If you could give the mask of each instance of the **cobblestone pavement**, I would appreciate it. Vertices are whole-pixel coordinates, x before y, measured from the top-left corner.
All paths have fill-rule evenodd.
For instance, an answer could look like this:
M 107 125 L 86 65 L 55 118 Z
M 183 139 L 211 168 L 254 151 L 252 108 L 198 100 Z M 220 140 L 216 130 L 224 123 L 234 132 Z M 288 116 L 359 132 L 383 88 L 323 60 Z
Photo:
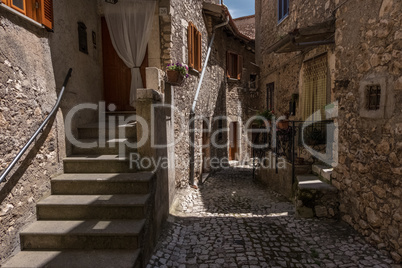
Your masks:
M 187 189 L 181 192 L 172 212 L 168 224 L 147 267 L 251 267 L 387 267 L 398 268 L 402 266 L 394 264 L 387 254 L 378 250 L 370 245 L 357 233 L 345 223 L 333 220 L 313 219 L 299 219 L 294 216 L 293 205 L 285 199 L 252 180 L 252 170 L 245 168 L 232 168 L 215 174 L 208 179 L 200 189 Z

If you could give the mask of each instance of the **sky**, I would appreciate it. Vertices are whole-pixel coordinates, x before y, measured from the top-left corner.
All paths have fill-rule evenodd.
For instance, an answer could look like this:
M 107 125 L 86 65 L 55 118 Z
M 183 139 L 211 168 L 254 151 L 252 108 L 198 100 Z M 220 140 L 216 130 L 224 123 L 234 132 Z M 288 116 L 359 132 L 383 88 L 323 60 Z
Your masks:
M 224 4 L 228 7 L 232 18 L 236 18 L 255 14 L 255 0 L 224 0 Z

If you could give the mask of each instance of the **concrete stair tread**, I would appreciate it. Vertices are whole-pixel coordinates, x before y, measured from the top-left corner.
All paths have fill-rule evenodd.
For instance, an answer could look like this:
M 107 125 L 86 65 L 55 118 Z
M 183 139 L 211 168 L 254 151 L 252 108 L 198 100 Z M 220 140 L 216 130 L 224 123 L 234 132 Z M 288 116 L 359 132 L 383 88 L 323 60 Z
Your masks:
M 112 236 L 116 235 L 121 236 L 137 236 L 141 231 L 145 223 L 145 220 L 96 220 L 80 221 L 76 220 L 74 221 L 35 221 L 20 233 L 21 236 L 34 235 L 81 235 L 88 236 L 93 235 Z
M 90 123 L 83 125 L 82 125 L 77 128 L 84 129 L 91 129 L 96 128 L 105 129 L 109 129 L 109 127 L 107 123 L 105 121 L 105 124 L 99 124 L 99 122 L 94 122 L 96 123 Z M 131 122 L 124 124 L 117 124 L 116 127 L 134 127 L 136 126 L 136 122 L 134 121 L 135 122 Z
M 106 144 L 116 144 L 122 142 L 128 141 L 129 142 L 134 142 L 137 141 L 133 138 L 117 138 L 109 139 L 111 138 L 106 138 Z M 99 142 L 99 138 L 80 138 L 82 139 L 77 139 L 81 142 L 86 143 Z
M 337 189 L 333 186 L 327 183 L 322 181 L 318 176 L 314 175 L 300 175 L 296 177 L 298 182 L 298 188 L 301 190 L 316 190 L 332 192 L 337 192 Z
M 324 165 L 313 165 L 312 168 L 313 175 L 314 174 L 329 182 L 331 181 L 331 177 L 333 169 L 332 167 Z
M 135 250 L 74 250 L 52 251 L 22 251 L 12 258 L 1 267 L 6 268 L 24 268 L 28 267 L 35 268 L 43 267 L 52 268 L 83 268 L 81 267 L 90 268 L 108 268 L 112 267 L 117 268 L 121 268 L 134 267 L 140 253 L 139 249 Z
M 117 154 L 111 155 L 105 155 L 101 154 L 103 155 L 72 155 L 67 157 L 62 160 L 66 162 L 71 161 L 128 161 L 129 159 L 128 157 L 116 155 Z
M 150 182 L 154 175 L 152 172 L 138 172 L 136 173 L 100 173 L 96 174 L 92 173 L 73 174 L 75 173 L 67 174 L 63 174 L 52 179 L 52 181 L 82 181 L 92 181 L 99 182 L 97 181 L 118 182 Z
M 82 206 L 137 206 L 141 206 L 145 205 L 150 196 L 149 194 L 145 194 L 141 195 L 139 194 L 137 195 L 52 195 L 39 202 L 37 206 L 43 206 L 47 205 L 52 206 L 75 206 L 73 205 Z

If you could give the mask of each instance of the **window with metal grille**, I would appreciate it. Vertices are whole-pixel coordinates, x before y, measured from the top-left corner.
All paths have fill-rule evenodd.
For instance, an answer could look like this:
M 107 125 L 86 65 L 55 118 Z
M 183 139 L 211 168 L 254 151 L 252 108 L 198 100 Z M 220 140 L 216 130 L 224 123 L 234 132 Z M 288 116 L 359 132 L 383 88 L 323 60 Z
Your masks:
M 379 110 L 380 108 L 381 87 L 380 85 L 379 85 L 370 85 L 366 86 L 366 101 L 367 105 L 366 106 L 368 110 Z
M 53 29 L 53 0 L 0 0 L 0 2 L 16 10 L 26 16 L 42 24 L 49 29 Z
M 310 60 L 304 63 L 303 82 L 303 109 L 302 116 L 304 121 L 317 111 L 321 111 L 321 119 L 325 119 L 325 107 L 327 104 L 327 77 L 328 73 L 327 60 L 327 56 L 326 54 Z

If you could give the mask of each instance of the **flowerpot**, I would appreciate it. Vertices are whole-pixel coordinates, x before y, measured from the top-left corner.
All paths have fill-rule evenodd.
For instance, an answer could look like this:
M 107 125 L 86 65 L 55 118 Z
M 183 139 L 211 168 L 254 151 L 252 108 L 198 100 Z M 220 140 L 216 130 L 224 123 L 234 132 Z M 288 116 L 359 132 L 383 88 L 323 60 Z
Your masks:
M 171 84 L 176 86 L 181 85 L 184 79 L 184 77 L 179 71 L 173 70 L 167 70 L 166 74 L 167 76 L 167 83 Z
M 288 129 L 289 127 L 289 121 L 280 121 L 277 123 L 277 127 L 280 129 Z

